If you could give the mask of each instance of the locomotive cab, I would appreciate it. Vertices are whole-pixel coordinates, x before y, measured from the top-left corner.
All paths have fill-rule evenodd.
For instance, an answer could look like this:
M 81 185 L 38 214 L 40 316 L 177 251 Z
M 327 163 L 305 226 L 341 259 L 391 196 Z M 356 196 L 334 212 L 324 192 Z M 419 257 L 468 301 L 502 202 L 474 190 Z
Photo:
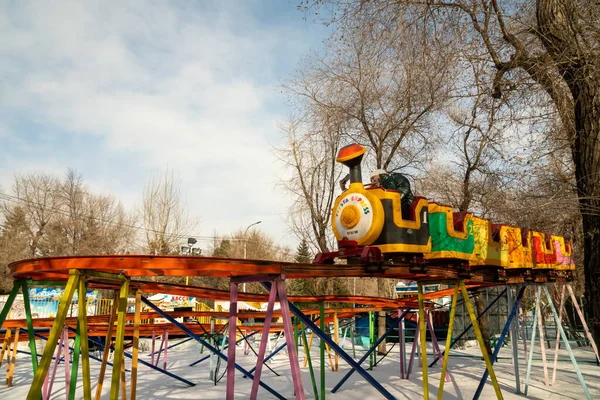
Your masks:
M 374 187 L 365 188 L 362 182 L 361 162 L 366 149 L 358 144 L 353 144 L 340 149 L 336 160 L 350 168 L 350 186 L 335 201 L 332 214 L 332 225 L 338 244 L 353 240 L 359 246 L 375 247 L 387 255 L 402 254 L 417 254 L 421 256 L 429 251 L 431 247 L 429 237 L 428 214 L 428 200 L 423 197 L 416 197 L 411 206 L 409 215 L 402 215 L 401 204 L 401 194 L 397 191 Z

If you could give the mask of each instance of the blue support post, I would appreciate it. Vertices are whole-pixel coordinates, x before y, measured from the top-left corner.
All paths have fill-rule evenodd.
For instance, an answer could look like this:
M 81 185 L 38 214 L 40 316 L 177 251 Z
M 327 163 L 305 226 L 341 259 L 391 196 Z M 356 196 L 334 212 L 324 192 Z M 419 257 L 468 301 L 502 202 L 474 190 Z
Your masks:
M 295 315 L 322 340 L 326 342 L 330 347 L 334 351 L 361 375 L 368 382 L 387 399 L 392 400 L 396 400 L 396 398 L 388 391 L 375 379 L 366 371 L 335 342 L 329 338 L 325 332 L 324 332 L 298 308 L 293 303 L 288 301 L 291 312 Z M 269 291 L 271 287 L 271 284 L 267 282 L 263 282 L 262 285 Z
M 477 321 L 488 312 L 497 301 L 506 293 L 507 289 L 505 288 L 484 310 L 481 314 L 477 316 Z M 462 333 L 452 340 L 450 347 L 451 349 L 473 326 L 472 322 L 464 329 Z M 431 367 L 438 361 L 440 357 L 438 355 L 428 366 Z
M 287 343 L 284 342 L 284 343 L 270 353 L 269 356 L 265 357 L 263 364 L 269 360 L 282 350 L 287 346 Z M 306 327 L 299 329 L 299 334 L 302 334 L 306 328 Z M 255 371 L 256 367 L 253 367 L 250 371 L 250 373 L 253 373 Z M 243 377 L 246 378 L 246 376 Z
M 138 362 L 152 369 L 162 373 L 168 376 L 185 383 L 190 386 L 195 386 L 196 384 L 178 376 L 166 370 L 160 368 L 152 364 L 138 358 Z M 91 337 L 87 337 L 90 341 L 104 347 L 106 352 L 105 344 L 96 339 Z M 124 356 L 130 359 L 133 357 L 129 352 L 124 352 Z M 114 350 L 114 345 L 110 347 Z
M 204 345 L 208 349 L 214 353 L 220 358 L 227 362 L 228 358 L 218 350 L 199 336 L 197 335 L 184 325 L 152 303 L 146 297 L 142 296 L 142 301 L 148 306 L 181 330 L 188 335 Z M 286 398 L 282 396 L 272 388 L 261 381 L 260 386 L 279 399 L 284 400 Z M 235 368 L 251 378 L 254 378 L 252 374 L 236 363 Z
M 491 361 L 492 365 L 494 364 L 496 360 L 505 338 L 510 328 L 512 321 L 518 310 L 518 307 L 525 291 L 526 285 L 522 285 L 519 290 L 517 296 L 510 314 L 498 340 L 490 361 Z M 488 370 L 486 369 L 481 379 L 478 387 L 472 400 L 477 400 L 480 396 L 484 386 L 489 374 Z
M 193 340 L 193 338 L 189 337 L 188 338 L 184 340 L 169 346 L 165 349 L 161 349 L 150 354 L 150 355 L 154 355 L 155 354 L 160 353 L 166 350 L 171 349 L 189 341 Z
M 371 353 L 375 351 L 379 345 L 396 327 L 393 326 L 387 330 L 363 356 L 358 362 L 359 366 L 361 364 L 369 357 Z M 341 387 L 349 378 L 356 370 L 353 367 L 339 382 L 332 390 L 332 394 L 333 393 L 337 392 Z M 399 316 L 399 320 L 401 320 L 408 314 L 410 310 L 406 310 Z

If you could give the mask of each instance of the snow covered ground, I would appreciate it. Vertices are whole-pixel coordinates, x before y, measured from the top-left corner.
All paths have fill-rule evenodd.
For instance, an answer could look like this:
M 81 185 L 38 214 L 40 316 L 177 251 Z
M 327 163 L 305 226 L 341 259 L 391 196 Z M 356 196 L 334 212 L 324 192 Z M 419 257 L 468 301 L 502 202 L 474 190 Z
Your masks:
M 208 360 L 189 368 L 190 363 L 200 358 L 199 345 L 189 342 L 169 351 L 168 358 L 168 370 L 197 384 L 193 388 L 140 364 L 137 399 L 225 399 L 226 374 L 216 386 L 209 379 L 209 365 Z M 560 352 L 556 386 L 545 386 L 540 350 L 537 346 L 534 356 L 539 360 L 534 362 L 528 396 L 532 399 L 581 399 L 585 397 L 567 353 L 563 348 Z M 444 399 L 471 399 L 485 368 L 476 346 L 463 350 L 452 351 L 449 363 L 452 381 L 445 384 Z M 399 379 L 398 347 L 396 346 L 383 361 L 370 372 L 386 389 L 399 399 L 419 399 L 423 397 L 422 375 L 419 367 L 414 368 L 409 380 Z M 341 358 L 339 372 L 332 372 L 327 364 L 326 383 L 328 399 L 358 400 L 381 399 L 381 395 L 356 372 L 335 395 L 330 392 L 349 369 Z M 264 382 L 287 398 L 293 398 L 293 385 L 287 355 L 283 350 L 269 365 L 280 377 L 264 367 L 262 376 Z M 33 380 L 29 355 L 19 354 L 17 361 L 13 387 L 0 386 L 0 399 L 24 399 Z M 495 370 L 505 399 L 525 398 L 516 394 L 510 347 L 504 347 L 495 366 Z M 596 366 L 591 348 L 574 348 L 581 369 L 593 398 L 600 398 L 600 367 Z M 248 398 L 252 382 L 237 372 L 235 384 L 236 398 Z M 52 399 L 65 399 L 64 368 L 61 363 L 54 385 Z M 236 357 L 239 364 L 248 370 L 255 366 L 255 357 L 252 352 L 248 356 L 243 355 L 243 347 L 239 344 Z M 439 382 L 441 366 L 430 368 L 429 381 L 430 395 L 435 398 Z M 302 368 L 303 382 L 307 398 L 314 398 L 310 376 L 308 368 Z M 485 399 L 496 398 L 489 378 L 481 397 Z M 521 379 L 524 384 L 526 363 L 521 344 L 519 352 Z M 92 360 L 92 388 L 94 392 L 99 371 L 99 363 Z M 108 398 L 111 370 L 109 366 L 103 390 L 103 398 Z M 274 398 L 268 392 L 260 388 L 258 399 Z M 318 360 L 318 346 L 313 346 L 312 357 L 314 362 Z M 81 380 L 76 398 L 82 398 Z M 144 352 L 141 357 L 149 362 L 149 352 Z M 548 352 L 549 363 L 551 368 L 553 353 Z M 320 374 L 317 368 L 315 374 L 318 382 Z M 26 344 L 22 342 L 20 349 L 26 350 Z M 221 373 L 225 368 L 225 363 L 221 364 Z M 407 343 L 407 354 L 412 343 Z M 131 367 L 128 358 L 125 366 Z M 553 371 L 549 370 L 550 379 Z

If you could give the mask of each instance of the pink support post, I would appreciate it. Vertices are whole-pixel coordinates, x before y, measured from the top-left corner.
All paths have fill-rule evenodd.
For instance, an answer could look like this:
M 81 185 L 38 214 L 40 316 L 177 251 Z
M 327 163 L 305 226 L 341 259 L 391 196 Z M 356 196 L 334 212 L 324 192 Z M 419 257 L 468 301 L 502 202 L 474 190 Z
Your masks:
M 152 336 L 151 355 L 151 364 L 154 365 L 155 365 L 155 343 L 156 335 L 154 329 L 152 332 Z
M 443 354 L 440 350 L 439 345 L 437 341 L 433 327 L 433 318 L 431 312 L 428 311 L 426 315 L 427 327 L 430 333 L 432 340 L 432 345 L 434 352 L 433 356 L 435 357 L 437 355 L 438 360 L 443 360 Z M 451 381 L 450 376 L 448 371 L 446 371 L 445 378 L 446 383 Z M 436 363 L 437 365 L 437 360 Z
M 54 363 L 54 367 L 52 371 L 51 378 L 49 372 L 46 376 L 43 387 L 43 400 L 49 400 L 51 394 L 53 383 L 55 378 L 59 363 L 60 359 L 60 355 L 62 348 L 63 340 L 64 336 L 61 334 L 58 345 L 56 349 L 55 359 Z
M 567 288 L 569 291 L 573 304 L 575 307 L 587 337 L 594 352 L 597 359 L 600 361 L 600 358 L 597 346 L 585 320 L 584 316 L 570 284 L 567 284 Z
M 161 354 L 162 353 L 165 342 L 165 336 L 164 332 L 161 336 L 161 342 L 156 359 L 156 363 L 152 365 L 158 367 L 159 362 Z
M 246 340 L 244 340 L 244 348 L 243 353 L 244 355 L 248 355 L 250 350 L 249 351 L 248 341 Z M 243 332 L 244 337 L 247 337 L 247 332 L 245 329 Z
M 286 339 L 291 371 L 293 379 L 295 396 L 296 400 L 305 400 L 305 396 L 299 364 L 296 346 L 294 342 L 294 334 L 291 319 L 291 315 L 287 298 L 285 284 L 283 280 L 279 278 L 277 278 L 274 283 L 278 288 L 278 292 L 284 327 L 284 333 Z
M 256 400 L 265 355 L 270 329 L 277 291 L 277 285 L 273 284 L 270 291 L 268 304 L 264 322 L 263 330 L 258 354 L 256 367 L 250 395 L 250 400 Z
M 165 329 L 164 334 L 164 355 L 163 368 L 166 372 L 167 368 L 167 366 L 168 358 L 167 360 L 168 354 L 168 337 L 169 333 L 167 329 Z
M 409 379 L 410 374 L 412 371 L 412 366 L 416 348 L 418 347 L 417 345 L 419 337 L 419 334 L 420 330 L 418 329 L 419 325 L 419 318 L 417 313 L 417 323 L 413 340 L 413 343 L 406 373 L 406 379 Z
M 237 313 L 238 291 L 237 283 L 231 282 L 230 285 L 230 301 L 229 334 L 229 343 L 227 357 L 228 357 L 227 364 L 227 381 L 226 400 L 234 400 L 235 369 L 236 341 Z
M 68 328 L 66 325 L 63 329 L 63 336 L 64 334 L 63 343 L 63 351 L 65 362 L 65 389 L 66 399 L 69 400 L 70 378 L 70 356 L 68 342 Z
M 400 347 L 400 354 L 399 352 L 400 360 L 400 379 L 404 379 L 405 375 L 405 347 L 403 327 L 403 319 L 398 319 L 398 325 L 399 337 L 398 339 Z M 398 316 L 400 317 L 403 311 L 402 309 L 398 309 Z

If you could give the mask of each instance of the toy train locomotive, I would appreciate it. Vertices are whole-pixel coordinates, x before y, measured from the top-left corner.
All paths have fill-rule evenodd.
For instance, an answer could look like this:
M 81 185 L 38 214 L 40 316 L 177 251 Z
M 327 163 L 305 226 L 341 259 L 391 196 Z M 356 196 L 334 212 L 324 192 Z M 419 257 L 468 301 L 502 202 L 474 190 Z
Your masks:
M 430 201 L 423 197 L 416 197 L 403 216 L 401 194 L 397 191 L 384 189 L 380 187 L 365 187 L 362 182 L 361 162 L 366 149 L 357 143 L 341 148 L 335 160 L 350 168 L 350 186 L 336 199 L 332 212 L 332 228 L 338 242 L 338 251 L 316 255 L 315 262 L 333 262 L 333 258 L 344 258 L 351 262 L 382 266 L 384 262 L 407 263 L 416 272 L 430 265 L 456 267 L 461 274 L 469 275 L 480 268 L 497 272 L 497 279 L 505 280 L 508 275 L 521 275 L 526 279 L 534 279 L 536 275 L 543 275 L 550 280 L 561 278 L 572 279 L 574 268 L 572 241 L 560 236 L 504 224 L 496 224 L 468 212 L 454 212 L 451 207 Z

